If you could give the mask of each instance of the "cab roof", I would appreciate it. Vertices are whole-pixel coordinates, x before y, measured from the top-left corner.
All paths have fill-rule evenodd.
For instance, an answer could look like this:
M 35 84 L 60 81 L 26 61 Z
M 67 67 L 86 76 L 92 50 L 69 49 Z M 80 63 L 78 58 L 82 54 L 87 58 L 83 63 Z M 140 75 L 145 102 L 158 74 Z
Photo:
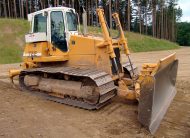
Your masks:
M 51 7 L 40 10 L 32 13 L 28 14 L 28 21 L 31 21 L 32 17 L 36 15 L 37 14 L 38 14 L 42 13 L 46 11 L 46 12 L 51 11 L 55 11 L 59 10 L 66 11 L 73 10 L 75 13 L 75 9 L 67 7 L 61 6 L 59 7 Z

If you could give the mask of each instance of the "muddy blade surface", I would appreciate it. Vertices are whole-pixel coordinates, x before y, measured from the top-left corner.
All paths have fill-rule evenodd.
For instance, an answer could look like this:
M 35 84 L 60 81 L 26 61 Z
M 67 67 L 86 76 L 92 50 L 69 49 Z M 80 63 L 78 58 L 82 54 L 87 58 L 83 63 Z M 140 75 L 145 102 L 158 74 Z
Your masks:
M 159 126 L 167 110 L 173 99 L 176 94 L 175 84 L 176 82 L 178 64 L 178 60 L 176 60 L 171 63 L 157 72 L 155 75 L 148 78 L 146 80 L 142 85 L 142 89 L 141 94 L 139 101 L 138 112 L 138 119 L 141 123 L 143 125 L 153 134 L 155 133 Z

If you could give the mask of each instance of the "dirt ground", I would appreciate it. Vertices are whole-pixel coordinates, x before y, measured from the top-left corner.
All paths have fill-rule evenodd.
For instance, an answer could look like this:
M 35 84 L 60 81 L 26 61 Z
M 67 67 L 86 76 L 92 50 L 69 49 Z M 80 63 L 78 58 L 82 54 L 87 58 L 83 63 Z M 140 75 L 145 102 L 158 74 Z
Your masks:
M 175 51 L 179 60 L 179 68 L 177 82 L 177 94 L 159 128 L 155 135 L 155 136 L 150 135 L 139 123 L 137 120 L 137 106 L 124 103 L 117 100 L 113 100 L 112 103 L 97 111 L 90 111 L 76 108 L 53 102 L 35 96 L 28 93 L 21 92 L 18 89 L 12 88 L 7 77 L 7 71 L 9 68 L 18 67 L 18 64 L 6 65 L 0 65 L 0 137 L 35 137 L 76 138 L 87 138 L 91 137 L 95 138 L 116 137 L 138 137 L 136 138 L 145 137 L 163 137 L 161 138 L 170 137 L 190 137 L 190 64 L 190 48 L 182 48 L 177 50 L 139 53 L 133 53 L 131 55 L 133 62 L 139 66 L 144 62 L 157 62 L 157 60 Z

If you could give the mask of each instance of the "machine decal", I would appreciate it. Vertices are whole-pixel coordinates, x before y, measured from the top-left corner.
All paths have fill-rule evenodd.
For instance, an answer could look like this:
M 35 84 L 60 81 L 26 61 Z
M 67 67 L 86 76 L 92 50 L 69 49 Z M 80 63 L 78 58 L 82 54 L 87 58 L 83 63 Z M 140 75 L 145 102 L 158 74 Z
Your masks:
M 26 57 L 39 57 L 43 54 L 42 53 L 30 52 L 28 53 L 23 53 L 23 56 Z

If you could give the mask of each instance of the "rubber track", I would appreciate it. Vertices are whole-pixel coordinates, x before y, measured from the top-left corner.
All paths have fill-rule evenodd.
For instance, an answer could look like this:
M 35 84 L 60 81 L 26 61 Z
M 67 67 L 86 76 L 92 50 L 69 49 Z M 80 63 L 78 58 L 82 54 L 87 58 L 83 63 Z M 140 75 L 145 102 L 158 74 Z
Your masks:
M 45 67 L 41 68 L 36 68 L 24 70 L 20 73 L 19 78 L 19 83 L 22 90 L 32 91 L 32 93 L 42 96 L 49 100 L 73 106 L 90 110 L 94 109 L 98 109 L 100 108 L 109 102 L 111 98 L 113 98 L 116 94 L 116 87 L 110 75 L 105 72 L 95 69 L 84 69 L 73 67 Z M 97 104 L 90 104 L 83 101 L 77 99 L 65 98 L 61 98 L 49 95 L 50 94 L 44 93 L 34 92 L 34 91 L 24 85 L 24 76 L 26 75 L 33 74 L 40 74 L 38 73 L 56 74 L 54 75 L 60 74 L 71 75 L 69 76 L 85 77 L 89 78 L 94 81 L 97 87 L 99 87 L 99 95 L 100 93 L 99 99 Z

